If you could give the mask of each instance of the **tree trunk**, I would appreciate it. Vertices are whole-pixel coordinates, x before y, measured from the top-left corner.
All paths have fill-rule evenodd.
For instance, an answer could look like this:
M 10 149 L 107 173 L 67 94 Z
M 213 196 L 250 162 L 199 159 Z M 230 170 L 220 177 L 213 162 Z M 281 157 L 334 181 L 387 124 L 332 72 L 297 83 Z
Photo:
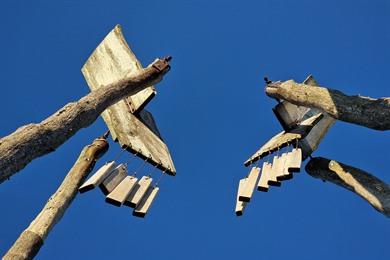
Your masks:
M 58 223 L 75 197 L 81 184 L 92 170 L 98 158 L 99 158 L 107 151 L 109 146 L 107 141 L 105 140 L 106 136 L 104 136 L 94 140 L 92 144 L 85 147 L 74 165 L 71 169 L 58 189 L 50 198 L 38 216 L 34 219 L 26 230 L 25 229 L 14 244 L 6 254 L 3 259 L 7 260 L 22 259 L 33 259 L 40 249 L 49 233 L 57 222 Z
M 69 103 L 54 114 L 38 124 L 31 124 L 21 127 L 11 134 L 0 139 L 0 183 L 7 179 L 12 175 L 24 168 L 29 162 L 38 157 L 52 152 L 81 129 L 91 125 L 106 108 L 127 96 L 132 95 L 162 80 L 162 77 L 169 71 L 170 67 L 168 63 L 168 59 L 158 59 L 146 68 L 141 71 L 137 76 L 127 78 L 93 91 L 76 102 Z
M 335 161 L 320 157 L 316 157 L 311 159 L 306 166 L 307 173 L 313 177 L 328 181 L 354 192 L 360 196 L 373 206 L 378 211 L 390 218 L 390 186 L 374 176 L 362 170 Z
M 296 83 L 292 80 L 287 80 L 289 81 L 271 83 L 266 86 L 266 94 L 271 97 L 285 100 L 294 104 L 297 105 L 316 108 L 325 112 L 335 119 L 363 126 L 377 130 L 390 130 L 390 98 L 373 99 L 368 97 L 358 96 L 348 96 L 337 90 L 329 89 L 322 87 L 308 86 L 310 85 Z

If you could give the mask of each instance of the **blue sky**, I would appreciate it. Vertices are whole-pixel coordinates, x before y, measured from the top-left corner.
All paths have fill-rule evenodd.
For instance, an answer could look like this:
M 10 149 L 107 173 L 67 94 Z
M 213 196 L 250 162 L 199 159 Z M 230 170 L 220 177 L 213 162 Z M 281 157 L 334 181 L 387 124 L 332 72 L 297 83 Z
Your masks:
M 122 25 L 127 41 L 141 62 L 146 66 L 157 57 L 172 55 L 172 70 L 157 87 L 158 95 L 148 107 L 154 115 L 161 132 L 171 151 L 178 172 L 176 177 L 166 177 L 161 184 L 159 195 L 146 219 L 133 218 L 129 208 L 117 208 L 105 203 L 103 195 L 96 190 L 77 197 L 61 221 L 52 231 L 36 259 L 378 259 L 389 259 L 390 222 L 355 194 L 308 176 L 304 171 L 278 189 L 274 188 L 268 193 L 257 193 L 242 218 L 233 215 L 237 183 L 249 171 L 243 165 L 244 160 L 269 138 L 281 129 L 271 110 L 275 102 L 264 95 L 263 75 L 268 75 L 271 80 L 301 80 L 312 73 L 320 84 L 338 89 L 348 94 L 359 94 L 374 97 L 390 96 L 388 77 L 390 70 L 390 1 L 312 1 L 236 1 L 30 1 L 2 0 L 0 4 L 1 54 L 0 70 L 2 119 L 0 136 L 5 136 L 24 124 L 41 121 L 67 103 L 78 99 L 89 92 L 80 70 L 85 61 L 104 36 L 118 23 Z M 36 215 L 61 182 L 83 147 L 107 129 L 100 118 L 94 125 L 79 132 L 55 152 L 36 160 L 0 187 L 0 253 L 2 256 Z M 380 132 L 337 121 L 314 155 L 338 160 L 371 172 L 389 184 L 390 132 Z M 110 151 L 99 161 L 98 166 L 111 159 L 118 153 L 118 146 L 112 143 Z

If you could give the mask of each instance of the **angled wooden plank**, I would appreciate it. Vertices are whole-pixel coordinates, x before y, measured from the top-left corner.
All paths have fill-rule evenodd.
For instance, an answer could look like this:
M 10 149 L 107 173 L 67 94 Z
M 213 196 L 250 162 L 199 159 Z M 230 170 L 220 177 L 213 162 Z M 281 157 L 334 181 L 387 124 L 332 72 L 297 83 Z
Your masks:
M 99 186 L 105 196 L 112 192 L 115 188 L 127 175 L 127 169 L 125 165 L 124 164 L 120 164 L 112 171 L 110 173 Z
M 134 208 L 138 205 L 148 189 L 151 186 L 152 182 L 153 179 L 151 177 L 147 176 L 143 176 L 135 186 L 134 188 L 129 195 L 124 203 L 127 206 Z
M 119 207 L 120 206 L 122 205 L 133 189 L 138 179 L 136 177 L 132 176 L 126 176 L 111 193 L 108 194 L 106 198 L 106 202 Z
M 269 188 L 268 182 L 270 174 L 270 172 L 272 168 L 272 164 L 268 162 L 264 162 L 262 168 L 262 170 L 260 178 L 257 189 L 260 191 L 267 192 Z
M 239 197 L 239 200 L 242 201 L 246 202 L 250 202 L 251 199 L 256 185 L 257 183 L 260 171 L 260 168 L 258 167 L 253 167 L 250 172 L 248 176 L 242 191 Z
M 236 203 L 235 212 L 237 216 L 239 216 L 243 215 L 244 210 L 247 204 L 248 203 L 239 200 L 239 197 L 242 192 L 243 189 L 245 185 L 245 182 L 247 178 L 243 178 L 245 179 L 241 179 L 239 182 L 237 194 Z
M 155 88 L 151 87 L 120 101 L 106 109 L 102 114 L 102 116 L 109 129 L 114 140 L 119 142 L 121 146 L 143 159 L 148 159 L 148 163 L 153 165 L 171 175 L 175 175 L 176 171 L 170 154 L 167 146 L 162 140 L 160 135 L 149 112 L 142 112 L 143 108 L 155 94 Z M 123 79 L 124 77 L 134 75 L 143 68 L 127 44 L 122 33 L 119 24 L 110 32 L 92 54 L 85 64 L 82 69 L 83 74 L 91 90 L 95 90 L 104 85 Z
M 281 185 L 281 181 L 280 183 L 277 179 L 278 174 L 282 171 L 282 166 L 280 158 L 280 156 L 274 156 L 272 165 L 271 170 L 269 175 L 268 184 L 272 186 L 280 187 Z
M 116 165 L 114 161 L 110 161 L 112 162 L 108 162 L 104 165 L 94 174 L 79 188 L 79 192 L 82 193 L 91 190 L 100 185 L 103 181 L 108 175 L 115 167 Z
M 150 186 L 147 190 L 145 194 L 140 202 L 133 211 L 133 216 L 141 217 L 144 218 L 150 209 L 150 208 L 156 197 L 159 190 L 159 188 L 157 187 Z

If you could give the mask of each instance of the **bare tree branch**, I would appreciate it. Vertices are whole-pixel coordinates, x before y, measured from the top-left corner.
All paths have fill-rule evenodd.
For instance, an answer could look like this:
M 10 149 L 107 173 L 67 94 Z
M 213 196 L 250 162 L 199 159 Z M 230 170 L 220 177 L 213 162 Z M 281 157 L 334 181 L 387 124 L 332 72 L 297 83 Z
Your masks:
M 320 157 L 316 157 L 311 159 L 306 166 L 307 173 L 313 177 L 328 181 L 354 192 L 360 196 L 373 206 L 378 211 L 390 218 L 390 186 L 374 176 L 360 169 L 340 163 L 336 161 Z
M 11 134 L 0 139 L 0 183 L 25 167 L 30 162 L 36 158 L 52 152 L 81 129 L 90 126 L 106 108 L 127 96 L 132 95 L 144 89 L 161 81 L 163 76 L 169 71 L 170 67 L 168 63 L 168 59 L 158 59 L 146 68 L 141 71 L 138 75 L 124 79 L 93 91 L 76 102 L 69 103 L 51 116 L 38 124 L 31 124 L 21 127 Z
M 59 222 L 67 209 L 70 205 L 75 197 L 81 184 L 92 170 L 98 158 L 100 158 L 108 149 L 108 143 L 103 136 L 102 138 L 95 139 L 91 145 L 85 146 L 79 157 L 72 168 L 67 175 L 62 183 L 54 194 L 50 198 L 42 210 L 38 215 L 31 223 L 27 229 L 23 231 L 14 244 L 6 254 L 3 259 L 9 260 L 20 259 L 33 259 L 39 251 L 50 231 L 51 231 L 55 224 Z
M 325 112 L 334 118 L 343 121 L 363 126 L 377 130 L 390 130 L 390 98 L 373 99 L 368 97 L 358 96 L 349 96 L 337 90 L 329 89 L 322 87 L 308 86 L 310 85 L 296 83 L 292 80 L 287 80 L 289 81 L 271 83 L 266 86 L 266 94 L 271 97 L 286 100 L 294 104 L 304 106 L 317 108 Z

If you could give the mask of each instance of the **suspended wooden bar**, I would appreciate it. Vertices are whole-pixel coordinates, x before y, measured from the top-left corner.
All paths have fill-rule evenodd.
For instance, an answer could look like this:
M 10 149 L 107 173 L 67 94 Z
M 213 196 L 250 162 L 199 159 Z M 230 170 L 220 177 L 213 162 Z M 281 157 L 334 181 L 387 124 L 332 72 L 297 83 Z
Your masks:
M 240 201 L 239 198 L 239 197 L 242 192 L 245 185 L 246 179 L 248 178 L 243 178 L 245 179 L 241 179 L 239 182 L 237 194 L 236 204 L 235 211 L 236 215 L 239 216 L 243 215 L 244 210 L 247 204 L 247 202 Z
M 115 167 L 116 165 L 114 161 L 110 161 L 112 162 L 108 162 L 104 165 L 94 174 L 79 188 L 79 192 L 82 193 L 86 192 L 93 189 L 101 184 L 103 181 L 108 175 Z
M 288 164 L 288 170 L 290 173 L 299 172 L 300 172 L 302 161 L 302 154 L 301 149 L 297 148 L 295 148 L 289 153 L 291 153 Z
M 141 217 L 144 218 L 149 210 L 158 193 L 159 189 L 158 187 L 149 186 L 145 194 L 139 204 L 137 205 L 133 211 L 133 216 Z
M 245 202 L 250 202 L 252 196 L 258 180 L 260 170 L 261 169 L 257 167 L 253 167 L 250 172 L 247 178 L 244 186 L 241 193 L 240 192 L 239 200 Z
M 125 165 L 124 164 L 120 164 L 109 174 L 99 186 L 105 196 L 112 192 L 127 175 L 127 169 Z
M 106 202 L 119 207 L 120 206 L 122 205 L 133 189 L 138 179 L 136 177 L 132 176 L 126 176 L 112 192 L 108 194 L 106 198 Z
M 129 195 L 124 203 L 127 206 L 134 208 L 138 205 L 143 197 L 150 186 L 152 182 L 153 179 L 151 177 L 147 176 L 143 176 L 135 186 L 131 193 Z
M 258 183 L 257 190 L 265 192 L 267 192 L 269 188 L 268 182 L 270 174 L 270 172 L 272 168 L 272 164 L 268 162 L 264 162 L 262 168 L 260 179 Z
M 282 170 L 281 157 L 279 156 L 274 156 L 272 165 L 271 170 L 269 175 L 268 184 L 272 186 L 276 186 L 279 187 L 281 186 L 281 182 L 277 180 L 277 176 Z

